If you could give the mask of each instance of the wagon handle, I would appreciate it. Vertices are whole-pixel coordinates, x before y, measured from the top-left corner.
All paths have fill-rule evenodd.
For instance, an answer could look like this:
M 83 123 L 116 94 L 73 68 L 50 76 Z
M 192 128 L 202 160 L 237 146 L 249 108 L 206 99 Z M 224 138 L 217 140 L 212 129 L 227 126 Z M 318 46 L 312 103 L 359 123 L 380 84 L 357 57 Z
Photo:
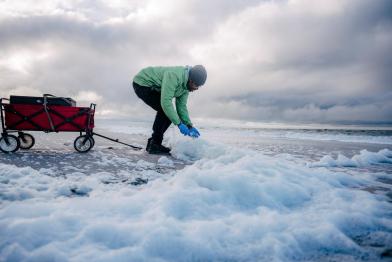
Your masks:
M 52 131 L 55 131 L 54 125 L 48 110 L 47 103 L 47 96 L 53 96 L 49 94 L 45 94 L 43 95 L 44 97 L 44 105 L 43 103 L 44 110 L 48 118 L 49 123 L 51 127 Z
M 117 139 L 110 138 L 106 136 L 93 132 L 92 134 L 108 140 L 121 144 L 128 146 L 136 150 L 140 150 L 143 148 L 141 147 L 140 147 L 132 145 L 122 142 Z

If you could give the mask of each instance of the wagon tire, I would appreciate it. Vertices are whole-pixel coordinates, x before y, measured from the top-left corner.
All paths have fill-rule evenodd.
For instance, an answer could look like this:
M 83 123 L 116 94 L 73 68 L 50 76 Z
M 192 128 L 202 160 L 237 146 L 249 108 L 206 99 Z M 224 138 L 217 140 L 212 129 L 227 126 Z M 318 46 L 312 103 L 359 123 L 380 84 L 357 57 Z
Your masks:
M 93 142 L 91 139 L 91 137 L 89 137 L 86 135 L 82 135 L 78 137 L 77 137 L 74 142 L 74 146 L 75 150 L 81 153 L 85 153 L 89 151 L 93 146 Z
M 33 136 L 29 134 L 25 133 L 21 134 L 23 135 L 19 135 L 20 147 L 20 149 L 24 149 L 25 150 L 29 149 L 33 147 L 35 143 L 35 140 Z
M 89 139 L 90 139 L 92 143 L 92 147 L 91 147 L 92 149 L 95 145 L 95 141 L 94 138 L 90 136 Z
M 20 146 L 20 143 L 19 138 L 13 135 L 5 135 L 0 138 L 0 150 L 5 153 L 9 153 L 14 152 L 18 150 Z

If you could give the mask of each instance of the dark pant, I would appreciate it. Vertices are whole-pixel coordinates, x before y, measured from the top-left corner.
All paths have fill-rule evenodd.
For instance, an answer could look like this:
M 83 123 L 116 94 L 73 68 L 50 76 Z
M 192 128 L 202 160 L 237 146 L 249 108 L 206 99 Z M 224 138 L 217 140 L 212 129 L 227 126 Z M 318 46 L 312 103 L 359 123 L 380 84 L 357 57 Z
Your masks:
M 171 122 L 164 112 L 162 108 L 160 103 L 161 93 L 148 87 L 141 86 L 134 82 L 133 83 L 133 87 L 135 91 L 136 95 L 157 112 L 153 126 L 153 130 L 152 137 L 155 143 L 160 144 L 162 143 L 164 133 L 165 133 L 169 126 L 170 126 Z

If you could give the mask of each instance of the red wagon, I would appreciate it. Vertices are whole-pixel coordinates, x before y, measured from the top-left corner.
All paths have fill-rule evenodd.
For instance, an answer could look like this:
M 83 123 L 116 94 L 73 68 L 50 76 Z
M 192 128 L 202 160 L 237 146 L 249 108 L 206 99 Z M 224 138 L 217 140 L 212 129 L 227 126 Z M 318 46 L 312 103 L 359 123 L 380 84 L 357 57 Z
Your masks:
M 46 94 L 41 97 L 31 97 L 11 96 L 11 99 L 0 98 L 1 112 L 2 133 L 0 140 L 0 150 L 6 153 L 13 152 L 19 149 L 29 149 L 34 146 L 35 141 L 34 136 L 23 131 L 64 132 L 79 132 L 79 136 L 74 140 L 74 148 L 79 152 L 88 152 L 95 144 L 93 136 L 95 104 L 91 103 L 90 107 L 76 107 L 76 103 L 71 98 L 62 98 Z M 18 133 L 17 137 L 9 133 Z M 8 100 L 8 104 L 3 102 Z

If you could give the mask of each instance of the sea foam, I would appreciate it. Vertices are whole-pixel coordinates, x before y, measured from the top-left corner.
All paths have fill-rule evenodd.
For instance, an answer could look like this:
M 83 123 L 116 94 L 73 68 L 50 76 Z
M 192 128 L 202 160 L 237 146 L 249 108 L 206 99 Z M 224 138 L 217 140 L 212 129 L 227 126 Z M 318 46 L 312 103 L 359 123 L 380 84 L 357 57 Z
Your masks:
M 198 139 L 181 138 L 171 141 L 174 156 L 190 163 L 184 169 L 175 171 L 170 175 L 164 175 L 140 187 L 121 184 L 105 184 L 100 181 L 109 174 L 93 174 L 89 176 L 69 175 L 66 179 L 48 175 L 46 171 L 0 164 L 0 185 L 2 206 L 0 210 L 0 257 L 7 261 L 29 260 L 34 261 L 130 261 L 284 261 L 329 259 L 342 260 L 378 260 L 383 249 L 370 249 L 371 244 L 378 241 L 380 246 L 391 246 L 392 233 L 392 222 L 389 211 L 390 205 L 385 198 L 360 189 L 375 182 L 370 177 L 360 173 L 355 176 L 322 168 L 299 165 L 282 157 L 270 157 L 255 151 L 235 148 Z M 370 244 L 364 247 L 357 240 L 364 236 Z M 135 165 L 152 167 L 151 162 L 139 161 Z M 375 159 L 364 152 L 359 159 Z M 157 165 L 169 163 L 168 159 L 162 157 Z M 383 156 L 389 158 L 391 151 L 382 151 Z

